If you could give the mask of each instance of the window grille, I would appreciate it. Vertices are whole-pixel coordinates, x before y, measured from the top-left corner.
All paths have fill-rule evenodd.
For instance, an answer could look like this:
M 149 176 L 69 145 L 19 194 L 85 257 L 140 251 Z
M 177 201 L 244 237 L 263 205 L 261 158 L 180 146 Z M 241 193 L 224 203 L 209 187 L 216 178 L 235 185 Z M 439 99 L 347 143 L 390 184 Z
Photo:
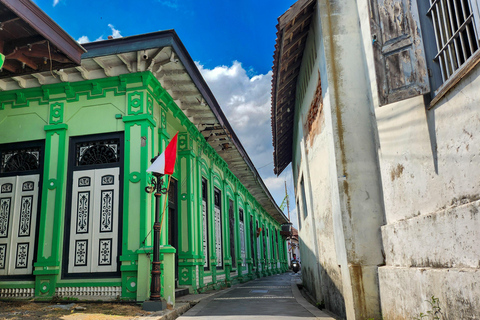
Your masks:
M 6 150 L 1 152 L 0 161 L 0 172 L 2 173 L 19 172 L 30 171 L 39 169 L 40 161 L 40 148 L 25 148 L 27 149 L 10 150 Z
M 119 152 L 119 147 L 120 139 L 111 139 L 109 140 L 97 141 L 85 142 L 77 143 L 76 148 L 76 165 L 78 166 L 103 164 L 119 162 L 120 161 Z
M 434 59 L 439 63 L 443 82 L 452 76 L 479 48 L 479 28 L 478 24 L 480 24 L 478 8 L 478 0 L 430 0 L 430 7 L 427 14 L 432 19 L 436 40 L 437 54 Z

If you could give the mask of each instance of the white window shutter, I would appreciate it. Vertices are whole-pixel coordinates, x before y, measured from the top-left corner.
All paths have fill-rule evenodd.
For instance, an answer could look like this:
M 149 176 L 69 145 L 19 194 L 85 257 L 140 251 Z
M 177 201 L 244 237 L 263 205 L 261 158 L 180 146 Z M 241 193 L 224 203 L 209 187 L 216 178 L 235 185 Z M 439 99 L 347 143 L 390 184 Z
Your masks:
M 424 49 L 416 0 L 372 0 L 371 5 L 371 25 L 372 41 L 375 63 L 375 68 L 380 106 L 412 97 L 425 94 L 430 92 L 429 78 Z

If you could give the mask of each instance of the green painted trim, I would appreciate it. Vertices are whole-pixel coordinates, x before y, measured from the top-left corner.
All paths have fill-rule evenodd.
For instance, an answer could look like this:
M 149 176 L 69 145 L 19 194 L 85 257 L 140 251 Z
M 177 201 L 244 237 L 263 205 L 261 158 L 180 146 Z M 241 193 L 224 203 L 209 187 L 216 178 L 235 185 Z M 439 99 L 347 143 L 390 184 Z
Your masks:
M 60 274 L 60 270 L 58 269 L 54 270 L 34 270 L 33 273 L 35 275 L 56 275 Z
M 68 129 L 68 125 L 63 123 L 59 124 L 46 125 L 44 126 L 44 130 L 47 132 L 52 131 L 57 132 L 62 130 L 66 130 Z
M 133 115 L 123 116 L 122 119 L 124 123 L 128 123 L 132 122 L 140 124 L 141 123 L 147 121 L 151 127 L 156 127 L 156 122 L 151 115 L 147 114 L 140 114 L 138 115 Z
M 72 287 L 84 287 L 89 286 L 93 287 L 112 286 L 121 286 L 122 284 L 120 281 L 116 280 L 110 281 L 112 282 L 105 281 L 105 279 L 100 280 L 102 281 L 96 282 L 89 281 L 87 282 L 80 282 L 76 281 L 70 282 L 57 282 L 57 287 L 59 288 Z
M 0 282 L 0 286 L 1 288 L 10 289 L 31 289 L 35 288 L 35 282 L 33 281 L 26 282 L 14 281 L 16 282 L 8 281 L 2 281 Z

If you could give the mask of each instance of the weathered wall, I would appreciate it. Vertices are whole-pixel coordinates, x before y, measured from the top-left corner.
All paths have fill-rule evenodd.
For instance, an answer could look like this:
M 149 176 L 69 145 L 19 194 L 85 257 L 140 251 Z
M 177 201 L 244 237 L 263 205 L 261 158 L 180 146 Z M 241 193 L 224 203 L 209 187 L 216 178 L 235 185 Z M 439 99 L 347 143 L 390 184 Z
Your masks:
M 297 88 L 296 123 L 294 172 L 296 184 L 297 204 L 297 210 L 300 221 L 300 236 L 302 256 L 302 271 L 303 283 L 315 297 L 318 303 L 340 316 L 345 317 L 345 303 L 342 292 L 343 288 L 342 280 L 334 242 L 334 232 L 332 212 L 332 204 L 331 179 L 336 176 L 335 167 L 331 165 L 330 159 L 333 155 L 332 127 L 331 123 L 325 119 L 325 110 L 330 108 L 328 101 L 324 101 L 325 91 L 328 89 L 324 64 L 323 44 L 320 40 L 320 26 L 317 14 L 313 20 L 307 41 L 300 76 L 300 84 Z M 300 180 L 303 176 L 304 182 L 306 202 L 303 202 Z M 304 204 L 307 206 L 308 215 L 305 219 Z
M 300 236 L 303 245 L 302 254 L 304 281 L 309 289 L 324 300 L 326 307 L 342 317 L 361 319 L 378 316 L 380 312 L 377 271 L 378 265 L 383 264 L 380 228 L 384 223 L 380 177 L 376 147 L 377 140 L 371 100 L 366 82 L 361 33 L 358 28 L 359 18 L 355 1 L 319 1 L 305 50 L 297 88 L 296 125 L 294 141 L 295 153 L 293 164 L 301 227 Z M 310 49 L 312 45 L 316 47 L 315 67 L 308 70 L 311 58 Z M 302 203 L 301 180 L 303 176 L 306 203 Z M 305 255 L 314 255 L 317 259 L 308 259 L 306 264 Z M 306 218 L 303 208 L 306 204 L 308 213 Z M 320 77 L 321 87 L 317 86 Z
M 365 64 L 368 68 L 367 80 L 375 109 L 379 139 L 379 154 L 385 207 L 386 225 L 382 227 L 382 236 L 387 266 L 379 267 L 379 278 L 382 312 L 385 319 L 410 319 L 432 309 L 428 301 L 432 296 L 437 297 L 445 319 L 477 319 L 480 313 L 479 288 L 480 224 L 478 214 L 480 193 L 478 159 L 480 152 L 480 116 L 478 109 L 480 98 L 480 66 L 475 67 L 463 78 L 460 83 L 438 102 L 432 109 L 428 110 L 422 96 L 379 107 L 378 102 L 369 21 L 368 1 L 364 0 L 357 3 L 361 24 L 365 56 Z
M 336 168 L 336 175 L 331 178 L 333 197 L 333 222 L 336 235 L 335 240 L 337 255 L 341 268 L 347 319 L 360 319 L 378 317 L 380 312 L 377 271 L 378 266 L 384 264 L 380 228 L 384 223 L 381 183 L 377 154 L 377 136 L 373 114 L 374 111 L 366 77 L 367 72 L 361 32 L 359 28 L 360 20 L 356 1 L 318 1 L 325 54 L 325 61 L 328 84 L 328 94 L 331 107 L 330 113 L 333 130 L 334 157 L 332 161 Z

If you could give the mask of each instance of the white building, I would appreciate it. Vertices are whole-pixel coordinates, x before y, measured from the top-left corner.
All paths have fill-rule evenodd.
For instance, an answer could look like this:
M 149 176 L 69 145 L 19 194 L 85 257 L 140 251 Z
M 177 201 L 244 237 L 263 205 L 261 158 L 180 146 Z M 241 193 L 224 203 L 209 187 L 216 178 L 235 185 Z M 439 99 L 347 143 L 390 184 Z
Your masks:
M 439 307 L 446 319 L 477 319 L 480 312 L 480 220 L 479 216 L 480 196 L 480 80 L 479 51 L 480 16 L 478 0 L 449 1 L 385 0 L 299 0 L 279 19 L 272 80 L 272 121 L 275 169 L 277 175 L 292 162 L 298 212 L 303 281 L 319 303 L 324 302 L 327 309 L 346 319 L 411 319 Z

